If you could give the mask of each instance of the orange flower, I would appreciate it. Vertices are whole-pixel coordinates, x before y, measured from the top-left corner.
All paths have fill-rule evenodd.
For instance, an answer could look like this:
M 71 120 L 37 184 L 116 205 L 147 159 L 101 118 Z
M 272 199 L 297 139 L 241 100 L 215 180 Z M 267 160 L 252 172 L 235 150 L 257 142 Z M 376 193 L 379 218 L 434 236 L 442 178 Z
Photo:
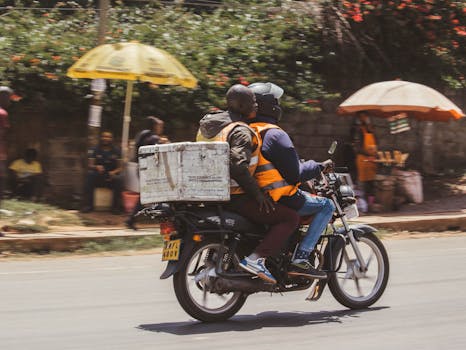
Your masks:
M 55 61 L 59 61 L 61 58 L 62 57 L 58 55 L 54 55 L 50 57 Z
M 457 26 L 459 27 L 455 27 L 454 29 L 458 35 L 462 36 L 466 36 L 466 27 L 464 26 Z
M 32 60 L 31 58 L 29 62 L 34 65 L 36 65 L 40 63 L 41 61 L 41 60 L 37 58 L 33 58 Z
M 79 51 L 86 51 L 86 48 L 83 47 L 79 47 Z
M 356 22 L 362 22 L 363 20 L 363 18 L 361 14 L 359 13 L 358 13 L 354 15 L 353 14 L 352 19 Z
M 45 72 L 44 74 L 46 77 L 47 78 L 51 80 L 58 80 L 58 76 L 56 74 L 48 72 Z
M 11 57 L 11 59 L 13 62 L 17 62 L 21 60 L 23 60 L 21 59 L 25 56 L 23 55 L 15 55 Z
M 426 19 L 435 20 L 441 20 L 442 18 L 442 16 L 436 15 L 430 15 L 426 17 L 428 18 Z
M 76 56 L 72 56 L 72 60 L 75 61 L 76 61 L 80 58 Z

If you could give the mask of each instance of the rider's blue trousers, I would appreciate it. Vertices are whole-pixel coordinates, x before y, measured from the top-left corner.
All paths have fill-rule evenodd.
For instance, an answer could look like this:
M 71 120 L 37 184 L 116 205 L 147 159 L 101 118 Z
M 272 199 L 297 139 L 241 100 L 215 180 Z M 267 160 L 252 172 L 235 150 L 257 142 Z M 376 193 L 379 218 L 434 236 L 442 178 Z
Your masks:
M 335 209 L 333 202 L 329 199 L 324 197 L 312 196 L 306 192 L 305 196 L 306 200 L 303 206 L 299 209 L 298 214 L 301 216 L 315 215 L 307 231 L 306 235 L 299 245 L 298 249 L 302 251 L 311 252 L 314 248 L 320 236 L 328 224 Z

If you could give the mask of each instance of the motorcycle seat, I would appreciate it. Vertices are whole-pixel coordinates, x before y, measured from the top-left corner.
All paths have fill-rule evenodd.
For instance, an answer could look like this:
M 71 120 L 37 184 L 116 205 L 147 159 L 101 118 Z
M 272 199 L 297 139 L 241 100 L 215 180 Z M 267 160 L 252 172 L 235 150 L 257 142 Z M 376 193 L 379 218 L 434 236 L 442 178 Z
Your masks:
M 261 225 L 252 222 L 243 217 L 236 213 L 230 211 L 224 210 L 223 212 L 225 228 L 236 232 L 243 233 L 248 233 L 259 234 L 265 232 L 265 227 Z M 214 210 L 210 209 L 204 209 L 202 208 L 195 211 L 195 212 L 198 217 L 195 224 L 200 228 L 220 228 L 221 220 L 218 212 Z

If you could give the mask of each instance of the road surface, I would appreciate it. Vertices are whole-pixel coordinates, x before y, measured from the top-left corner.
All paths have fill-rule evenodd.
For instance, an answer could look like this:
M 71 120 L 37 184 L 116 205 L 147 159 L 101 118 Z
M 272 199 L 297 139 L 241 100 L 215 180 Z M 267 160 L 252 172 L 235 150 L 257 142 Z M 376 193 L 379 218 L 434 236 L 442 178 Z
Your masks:
M 5 259 L 0 262 L 0 350 L 103 349 L 239 349 L 320 349 L 329 348 L 372 349 L 466 349 L 466 236 L 457 237 L 385 240 L 391 263 L 391 274 L 385 295 L 369 310 L 351 311 L 338 304 L 327 290 L 317 303 L 305 302 L 306 291 L 294 292 L 283 295 L 256 294 L 250 297 L 243 308 L 232 320 L 217 324 L 202 324 L 190 318 L 178 305 L 172 289 L 172 280 L 158 280 L 163 268 L 159 254 L 124 256 L 37 258 L 27 260 Z

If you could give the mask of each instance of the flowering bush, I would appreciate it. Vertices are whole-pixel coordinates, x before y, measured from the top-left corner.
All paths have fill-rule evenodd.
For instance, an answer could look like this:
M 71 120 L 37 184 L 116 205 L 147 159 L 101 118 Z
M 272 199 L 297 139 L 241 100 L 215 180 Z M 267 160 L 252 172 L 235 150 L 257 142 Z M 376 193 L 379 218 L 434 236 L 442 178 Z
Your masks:
M 329 91 L 340 93 L 352 92 L 366 83 L 388 79 L 400 78 L 419 82 L 441 89 L 448 87 L 456 89 L 465 87 L 464 75 L 466 71 L 466 3 L 462 0 L 402 0 L 392 1 L 370 0 L 324 0 L 320 2 L 321 16 L 315 16 L 301 7 L 279 7 L 288 1 L 229 1 L 227 6 L 203 12 L 181 7 L 155 5 L 113 6 L 109 13 L 106 43 L 135 40 L 167 50 L 182 62 L 199 80 L 199 88 L 192 90 L 138 83 L 133 98 L 133 116 L 141 117 L 152 113 L 178 121 L 199 119 L 202 114 L 212 109 L 224 107 L 224 96 L 228 87 L 236 83 L 247 84 L 259 81 L 272 81 L 286 89 L 283 101 L 285 107 L 306 110 L 318 109 L 322 97 Z M 89 91 L 89 80 L 72 80 L 66 76 L 66 70 L 84 53 L 96 46 L 97 26 L 97 14 L 95 8 L 84 1 L 47 2 L 56 5 L 53 9 L 39 9 L 25 10 L 0 8 L 4 35 L 0 41 L 0 84 L 10 84 L 24 97 L 23 102 L 38 94 L 48 99 L 49 115 L 61 116 L 85 115 L 88 104 L 83 98 Z M 108 120 L 115 120 L 115 126 L 122 122 L 114 117 L 122 114 L 125 89 L 124 82 L 111 81 L 106 95 L 105 110 Z M 38 1 L 17 1 L 12 2 L 17 5 L 37 6 Z
M 295 11 L 270 11 L 275 2 L 265 1 L 245 7 L 235 3 L 230 7 L 199 14 L 177 7 L 157 7 L 153 5 L 134 7 L 113 7 L 109 12 L 106 42 L 110 43 L 135 40 L 167 50 L 183 63 L 199 80 L 199 88 L 194 90 L 172 87 L 155 86 L 150 84 L 137 84 L 133 101 L 133 115 L 142 116 L 150 113 L 198 120 L 202 114 L 215 107 L 224 107 L 225 93 L 229 86 L 236 83 L 247 84 L 258 81 L 272 81 L 282 86 L 286 92 L 284 104 L 290 107 L 308 110 L 316 107 L 308 102 L 324 95 L 320 77 L 312 66 L 319 60 L 318 30 L 311 16 Z M 73 80 L 65 76 L 67 69 L 84 53 L 96 45 L 97 22 L 95 9 L 80 6 L 73 2 L 57 3 L 55 10 L 11 11 L 2 15 L 5 25 L 6 40 L 0 42 L 2 53 L 0 60 L 0 81 L 11 82 L 17 90 L 27 96 L 40 92 L 47 97 L 57 113 L 80 107 L 83 103 L 82 97 L 88 93 L 89 80 Z M 121 114 L 125 84 L 118 81 L 110 81 L 105 105 L 106 113 Z M 76 11 L 60 11 L 60 6 L 76 6 Z
M 349 55 L 353 57 L 344 73 L 347 79 L 369 81 L 398 78 L 423 82 L 438 88 L 448 87 L 457 89 L 465 87 L 466 58 L 466 2 L 462 0 L 458 1 L 446 0 L 402 0 L 392 1 L 370 0 L 347 0 L 341 1 L 325 2 L 328 9 L 327 26 L 333 30 L 332 43 L 340 42 L 341 61 L 335 62 L 331 67 L 338 68 L 340 62 L 348 62 Z M 331 43 L 327 48 L 336 49 Z

